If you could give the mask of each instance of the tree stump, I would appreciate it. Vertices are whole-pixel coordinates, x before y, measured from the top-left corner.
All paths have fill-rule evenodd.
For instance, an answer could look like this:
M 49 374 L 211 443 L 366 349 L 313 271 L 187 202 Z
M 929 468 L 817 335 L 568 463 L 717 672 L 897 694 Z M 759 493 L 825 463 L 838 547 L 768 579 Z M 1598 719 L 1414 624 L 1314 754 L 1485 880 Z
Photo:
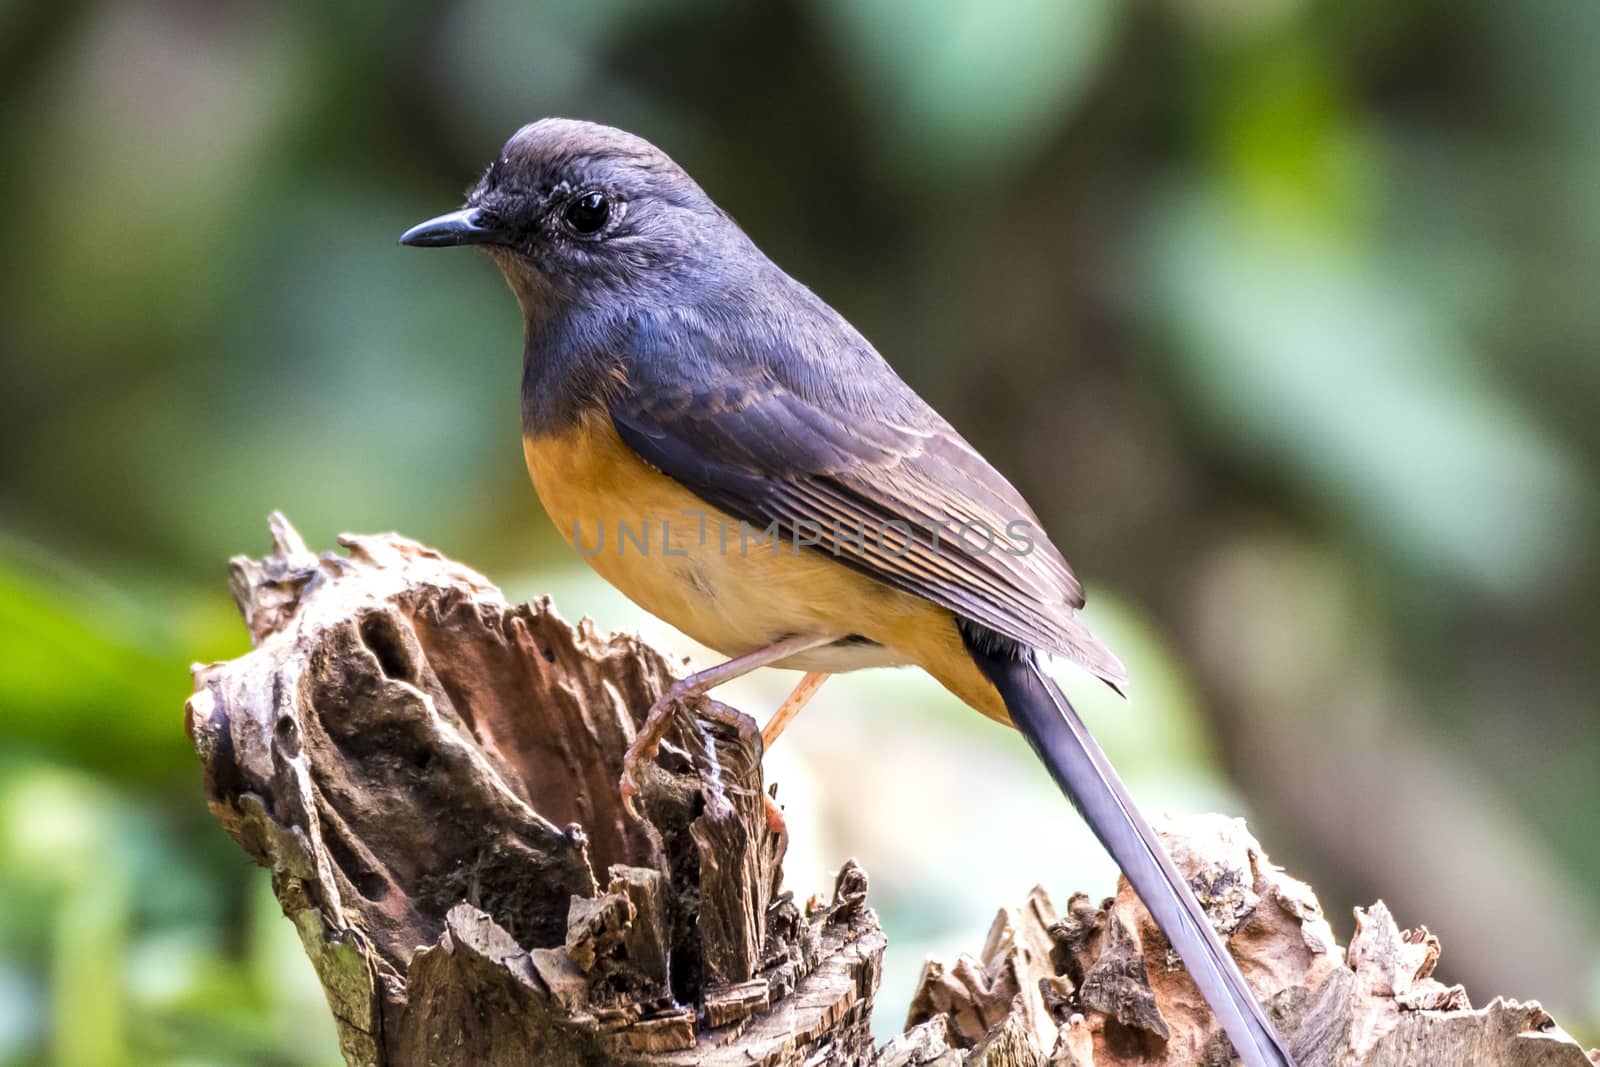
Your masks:
M 186 718 L 214 817 L 264 867 L 321 980 L 351 1065 L 740 1065 L 744 1067 L 1227 1064 L 1231 1051 L 1188 978 L 1128 887 L 1099 905 L 1078 894 L 1059 917 L 1042 889 L 1000 915 L 980 956 L 927 967 L 904 1035 L 875 1049 L 868 1027 L 885 945 L 860 867 L 846 862 L 828 897 L 801 904 L 781 885 L 785 832 L 766 816 L 759 730 L 747 716 L 709 699 L 681 707 L 660 755 L 641 775 L 640 822 L 625 816 L 617 788 L 622 756 L 647 710 L 675 676 L 664 656 L 635 639 L 564 623 L 547 599 L 514 607 L 481 575 L 397 534 L 340 538 L 349 555 L 313 554 L 284 518 L 273 516 L 271 555 L 232 560 L 232 586 L 255 646 L 236 661 L 197 666 Z M 1240 823 L 1208 817 L 1169 828 L 1169 846 L 1306 1067 L 1317 1065 L 1491 1064 L 1586 1067 L 1592 1060 L 1535 1005 L 1498 1000 L 1474 1012 L 1461 991 L 1430 980 L 1439 944 L 1424 931 L 1401 932 L 1381 904 L 1364 913 L 1348 953 L 1336 944 L 1311 891 L 1271 865 Z

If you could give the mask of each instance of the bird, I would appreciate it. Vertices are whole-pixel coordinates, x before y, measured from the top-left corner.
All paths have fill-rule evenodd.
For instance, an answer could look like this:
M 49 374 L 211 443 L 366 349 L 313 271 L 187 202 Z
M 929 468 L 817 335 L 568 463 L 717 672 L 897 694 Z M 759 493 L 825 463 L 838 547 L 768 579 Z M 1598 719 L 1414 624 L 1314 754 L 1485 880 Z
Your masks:
M 477 246 L 495 259 L 525 321 L 521 409 L 523 456 L 538 498 L 561 533 L 594 570 L 637 604 L 728 660 L 671 684 L 650 710 L 626 754 L 620 789 L 630 806 L 640 762 L 654 757 L 678 703 L 763 666 L 804 671 L 803 679 L 761 732 L 765 751 L 831 673 L 890 666 L 918 666 L 978 713 L 1017 728 L 1117 863 L 1182 960 L 1247 1067 L 1293 1067 L 1288 1049 L 1115 770 L 1046 668 L 1051 657 L 1072 661 L 1121 694 L 1128 684 L 1124 667 L 1081 621 L 1085 591 L 1021 494 L 893 370 L 867 339 L 817 294 L 779 268 L 677 163 L 649 141 L 620 129 L 574 119 L 546 118 L 518 129 L 472 187 L 462 207 L 414 226 L 399 238 L 407 247 Z

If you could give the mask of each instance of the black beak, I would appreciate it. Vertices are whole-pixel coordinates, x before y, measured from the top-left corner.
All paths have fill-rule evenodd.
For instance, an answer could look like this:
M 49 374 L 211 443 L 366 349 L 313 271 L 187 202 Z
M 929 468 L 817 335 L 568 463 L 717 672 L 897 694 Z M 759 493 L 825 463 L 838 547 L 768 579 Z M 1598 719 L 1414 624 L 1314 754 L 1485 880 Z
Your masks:
M 510 242 L 509 235 L 503 230 L 487 224 L 477 208 L 465 208 L 426 221 L 407 230 L 399 239 L 399 244 L 420 247 L 435 247 L 469 245 L 502 245 Z

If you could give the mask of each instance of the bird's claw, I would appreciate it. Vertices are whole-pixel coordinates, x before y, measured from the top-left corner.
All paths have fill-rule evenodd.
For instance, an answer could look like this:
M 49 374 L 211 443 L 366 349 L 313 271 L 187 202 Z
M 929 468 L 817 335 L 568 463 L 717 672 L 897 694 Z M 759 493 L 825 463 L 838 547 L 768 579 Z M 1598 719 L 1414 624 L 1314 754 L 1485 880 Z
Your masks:
M 638 820 L 640 816 L 635 802 L 635 798 L 638 792 L 638 786 L 630 770 L 625 769 L 619 780 L 618 786 L 623 809 L 630 819 Z
M 636 820 L 640 818 L 635 799 L 640 790 L 636 773 L 641 761 L 652 759 L 658 754 L 662 737 L 668 724 L 672 707 L 672 690 L 668 695 L 653 708 L 635 739 L 624 755 L 621 775 L 618 784 L 624 810 L 629 817 Z
M 764 804 L 764 810 L 769 831 L 780 836 L 786 832 L 786 824 L 780 808 L 771 794 L 761 793 Z

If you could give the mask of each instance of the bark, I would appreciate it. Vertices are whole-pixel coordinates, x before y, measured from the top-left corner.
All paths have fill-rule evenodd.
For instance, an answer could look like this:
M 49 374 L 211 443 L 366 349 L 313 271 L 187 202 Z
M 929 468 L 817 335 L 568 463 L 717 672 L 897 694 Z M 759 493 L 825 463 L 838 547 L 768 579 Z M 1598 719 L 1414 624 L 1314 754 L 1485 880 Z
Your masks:
M 646 710 L 674 677 L 673 664 L 635 639 L 564 623 L 547 600 L 511 606 L 484 577 L 396 534 L 340 539 L 348 554 L 313 554 L 281 515 L 272 517 L 272 554 L 232 560 L 232 586 L 255 647 L 233 661 L 198 666 L 186 714 L 214 817 L 271 876 L 322 983 L 350 1064 L 753 1065 L 1178 1065 L 1227 1063 L 1229 1051 L 1193 986 L 1130 891 L 1100 905 L 1075 895 L 1059 916 L 1042 889 L 1000 914 L 979 957 L 928 965 L 904 1035 L 876 1049 L 868 1028 L 886 940 L 867 901 L 866 873 L 846 862 L 829 896 L 800 904 L 781 884 L 786 833 L 764 804 L 759 731 L 747 716 L 708 699 L 682 706 L 660 757 L 643 772 L 638 822 L 624 814 L 617 789 L 621 758 Z M 1501 1064 L 1584 1067 L 1592 1062 L 1536 1005 L 1497 1000 L 1480 1011 L 1429 977 L 1439 946 L 1425 931 L 1401 932 L 1381 903 L 1363 914 L 1350 949 L 1338 947 L 1310 889 L 1272 866 L 1240 823 L 1209 817 L 1169 827 L 1174 852 L 1304 1065 Z

